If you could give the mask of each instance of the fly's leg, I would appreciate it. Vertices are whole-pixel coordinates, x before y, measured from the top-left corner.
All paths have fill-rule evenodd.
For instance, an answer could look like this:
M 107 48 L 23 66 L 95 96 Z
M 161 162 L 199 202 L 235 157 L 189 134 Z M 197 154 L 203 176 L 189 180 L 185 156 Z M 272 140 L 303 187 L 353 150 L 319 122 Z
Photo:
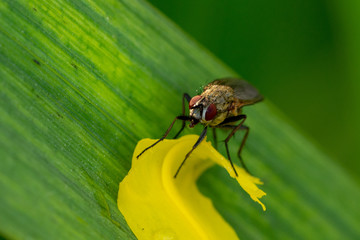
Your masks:
M 244 146 L 248 136 L 249 132 L 249 127 L 244 125 L 243 124 L 240 128 L 240 130 L 244 130 L 246 131 L 241 143 L 240 147 L 237 154 L 242 166 L 246 171 L 247 172 L 250 174 L 251 174 L 245 164 L 242 157 L 241 156 L 241 152 Z
M 185 93 L 183 94 L 182 103 L 182 116 L 185 116 L 185 99 L 186 99 L 188 103 L 190 102 L 191 98 L 187 93 Z M 187 120 L 183 120 L 182 122 L 182 126 L 180 130 L 178 132 L 174 137 L 175 140 L 178 137 L 185 127 L 185 121 Z
M 249 127 L 244 125 L 242 125 L 236 130 L 244 130 L 246 131 L 241 143 L 240 147 L 237 154 L 239 159 L 242 166 L 246 171 L 247 173 L 251 174 L 245 164 L 242 157 L 241 156 L 241 152 L 244 146 L 248 136 L 249 132 Z M 232 128 L 234 130 L 239 126 L 222 126 L 228 128 Z M 229 154 L 228 149 L 227 149 L 227 153 L 229 157 Z M 227 143 L 225 144 L 227 145 Z M 225 147 L 227 148 L 227 146 Z
M 217 148 L 217 141 L 216 128 L 212 128 L 213 136 L 214 146 L 216 150 Z
M 193 151 L 202 141 L 205 137 L 207 133 L 207 127 L 205 127 L 198 139 L 196 143 L 195 143 L 190 151 L 186 154 L 185 159 L 184 159 L 179 167 L 176 172 L 174 176 L 174 178 L 176 178 L 180 170 L 184 164 L 187 159 Z
M 237 130 L 241 129 L 250 129 L 247 127 L 243 126 L 243 124 L 246 119 L 246 115 L 239 115 L 235 117 L 231 117 L 231 119 L 229 120 L 224 120 L 225 124 L 224 126 L 223 123 L 217 127 L 226 128 L 231 128 L 232 130 L 228 136 L 225 140 L 225 145 L 228 158 L 232 167 L 234 171 L 236 176 L 238 176 L 232 161 L 230 155 L 228 148 L 228 143 L 231 138 L 235 133 Z M 249 172 L 246 166 L 245 165 L 243 160 L 240 155 L 242 149 L 244 145 L 248 135 L 248 130 L 244 137 L 240 146 L 240 148 L 238 152 L 238 155 L 240 159 L 241 164 L 245 170 L 249 173 Z M 241 122 L 237 125 L 226 125 L 226 123 L 227 123 L 233 122 L 241 120 Z
M 144 152 L 153 147 L 161 141 L 165 139 L 171 130 L 173 126 L 177 119 L 178 120 L 182 120 L 183 122 L 187 121 L 191 119 L 189 116 L 177 116 L 173 121 L 170 126 L 162 137 L 157 141 L 153 144 L 143 150 L 136 158 L 139 158 Z

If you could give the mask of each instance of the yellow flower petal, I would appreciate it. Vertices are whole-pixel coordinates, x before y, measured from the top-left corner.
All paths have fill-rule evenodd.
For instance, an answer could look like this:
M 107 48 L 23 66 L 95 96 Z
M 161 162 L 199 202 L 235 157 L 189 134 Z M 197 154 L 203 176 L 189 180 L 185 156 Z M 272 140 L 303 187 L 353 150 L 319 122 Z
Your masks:
M 200 194 L 196 186 L 196 180 L 204 171 L 215 163 L 224 167 L 232 177 L 236 177 L 228 161 L 212 147 L 210 142 L 203 141 L 192 153 L 179 173 L 176 180 L 173 176 L 186 154 L 199 137 L 195 135 L 188 135 L 176 140 L 164 140 L 146 152 L 137 159 L 136 157 L 141 151 L 155 142 L 157 140 L 144 139 L 139 142 L 135 149 L 132 161 L 132 168 L 120 184 L 118 199 L 118 207 L 132 230 L 138 239 L 185 239 L 238 239 L 234 230 L 223 219 L 215 209 L 209 199 Z M 260 184 L 260 180 L 246 173 L 243 169 L 236 166 L 236 170 L 239 175 L 236 179 L 244 190 L 265 209 L 265 207 L 258 199 L 266 194 L 255 185 Z

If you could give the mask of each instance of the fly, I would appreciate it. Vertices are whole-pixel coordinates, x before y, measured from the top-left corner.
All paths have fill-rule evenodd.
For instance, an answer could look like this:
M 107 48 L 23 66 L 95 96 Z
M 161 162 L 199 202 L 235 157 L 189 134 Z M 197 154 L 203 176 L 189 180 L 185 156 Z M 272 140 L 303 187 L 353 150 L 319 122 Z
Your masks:
M 238 176 L 228 150 L 228 142 L 237 130 L 244 130 L 245 134 L 241 143 L 237 154 L 244 169 L 249 173 L 249 172 L 241 156 L 241 152 L 243 148 L 249 133 L 249 127 L 244 125 L 246 119 L 246 115 L 242 113 L 242 107 L 248 105 L 254 104 L 262 100 L 263 98 L 259 93 L 257 89 L 244 80 L 235 78 L 221 78 L 213 81 L 205 86 L 202 93 L 191 98 L 187 93 L 183 93 L 182 115 L 176 117 L 171 124 L 165 133 L 160 139 L 150 146 L 144 149 L 137 157 L 138 158 L 146 151 L 154 146 L 161 141 L 165 139 L 171 130 L 176 120 L 182 120 L 182 127 L 177 133 L 174 138 L 178 137 L 185 127 L 186 121 L 190 122 L 189 127 L 192 128 L 199 123 L 205 126 L 197 141 L 186 155 L 174 176 L 175 179 L 180 170 L 187 159 L 194 150 L 202 141 L 206 136 L 208 128 L 212 128 L 214 137 L 215 145 L 216 147 L 216 128 L 230 129 L 231 131 L 225 140 L 225 146 L 228 158 L 236 176 Z M 189 102 L 189 116 L 185 116 L 185 99 Z

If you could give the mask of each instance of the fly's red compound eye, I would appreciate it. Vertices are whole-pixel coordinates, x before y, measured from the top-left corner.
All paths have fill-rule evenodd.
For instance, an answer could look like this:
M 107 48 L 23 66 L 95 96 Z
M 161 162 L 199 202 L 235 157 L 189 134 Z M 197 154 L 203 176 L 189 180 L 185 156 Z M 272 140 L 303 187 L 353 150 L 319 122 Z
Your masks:
M 189 109 L 193 108 L 193 107 L 196 103 L 197 102 L 201 99 L 201 96 L 199 95 L 194 96 L 190 101 L 189 104 Z
M 212 120 L 215 116 L 217 112 L 217 110 L 215 104 L 210 104 L 206 110 L 205 116 L 205 120 L 208 121 Z

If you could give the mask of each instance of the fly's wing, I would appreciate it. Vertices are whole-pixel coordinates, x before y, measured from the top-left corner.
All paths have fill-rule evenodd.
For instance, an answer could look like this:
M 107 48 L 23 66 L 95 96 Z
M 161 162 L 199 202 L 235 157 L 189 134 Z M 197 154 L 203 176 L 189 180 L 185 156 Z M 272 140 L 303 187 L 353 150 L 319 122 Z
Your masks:
M 262 100 L 263 98 L 255 87 L 254 87 L 246 81 L 241 79 L 233 78 L 221 78 L 223 79 L 219 79 L 215 80 L 207 85 L 204 89 L 205 90 L 210 87 L 216 85 L 223 85 L 231 87 L 234 91 L 234 97 L 238 99 L 240 102 L 242 107 L 243 106 L 253 104 Z

